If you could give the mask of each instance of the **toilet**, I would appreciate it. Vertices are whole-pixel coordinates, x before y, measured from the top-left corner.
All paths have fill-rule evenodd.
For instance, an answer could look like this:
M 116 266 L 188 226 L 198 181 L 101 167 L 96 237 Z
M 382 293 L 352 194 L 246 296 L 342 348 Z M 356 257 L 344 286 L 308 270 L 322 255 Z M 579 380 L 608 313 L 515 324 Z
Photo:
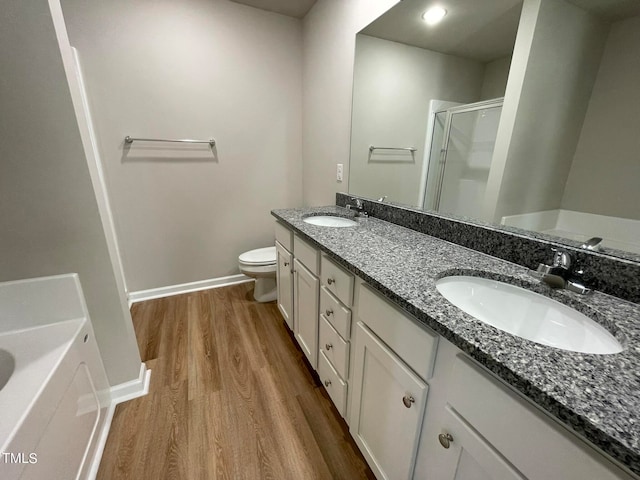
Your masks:
M 268 302 L 276 300 L 277 296 L 276 275 L 277 262 L 275 246 L 248 251 L 242 254 L 238 257 L 240 272 L 255 279 L 254 298 L 257 302 Z

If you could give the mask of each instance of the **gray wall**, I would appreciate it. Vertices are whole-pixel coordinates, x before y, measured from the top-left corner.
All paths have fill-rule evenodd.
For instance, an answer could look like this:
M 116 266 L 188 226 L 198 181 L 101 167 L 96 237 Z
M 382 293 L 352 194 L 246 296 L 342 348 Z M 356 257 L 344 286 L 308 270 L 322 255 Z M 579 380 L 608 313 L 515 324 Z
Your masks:
M 137 1 L 62 0 L 72 46 L 79 50 L 116 222 L 128 288 L 134 291 L 238 274 L 237 255 L 247 250 L 273 244 L 272 208 L 300 206 L 302 199 L 301 126 L 302 114 L 302 21 L 223 0 Z M 214 150 L 134 143 L 131 148 L 123 148 L 124 135 L 158 138 L 215 138 L 218 144 Z
M 606 25 L 582 9 L 561 0 L 525 1 L 523 17 L 531 13 L 537 15 L 529 52 L 525 62 L 520 62 L 519 67 L 524 69 L 524 80 L 518 96 L 510 97 L 509 86 L 504 104 L 517 105 L 512 133 L 508 143 L 508 152 L 504 164 L 494 156 L 493 168 L 503 166 L 501 182 L 495 182 L 498 176 L 491 172 L 488 189 L 498 189 L 493 221 L 499 221 L 502 216 L 559 208 L 599 64 L 608 29 Z M 530 9 L 527 4 L 538 4 L 540 9 Z M 503 110 L 503 119 L 509 118 L 508 114 Z M 514 57 L 518 54 L 518 38 Z M 520 23 L 529 21 L 524 17 Z M 501 131 L 504 122 L 501 118 Z
M 511 56 L 509 55 L 492 61 L 485 64 L 484 77 L 481 91 L 480 100 L 486 100 L 505 96 L 507 82 L 509 74 L 509 70 L 511 62 Z
M 640 202 L 638 196 L 640 177 L 640 136 L 637 129 L 640 121 L 640 16 L 613 24 L 605 48 L 574 159 L 568 178 L 562 203 L 562 208 L 590 213 L 636 219 L 640 219 Z
M 0 281 L 4 281 L 73 272 L 77 272 L 80 278 L 109 380 L 112 385 L 138 378 L 140 359 L 135 341 L 126 326 L 131 320 L 123 312 L 74 112 L 48 4 L 45 0 L 15 1 L 3 2 L 0 18 L 0 64 L 3 70 L 0 85 L 0 210 Z
M 416 206 L 422 203 L 417 197 L 420 189 L 430 100 L 434 99 L 467 103 L 479 100 L 486 65 L 480 62 L 364 35 L 357 35 L 354 77 L 352 129 L 349 180 L 349 192 L 371 198 L 387 195 L 389 201 Z M 412 146 L 418 148 L 413 156 L 408 152 L 378 150 L 369 155 L 368 147 L 372 144 L 378 146 L 408 147 Z
M 356 33 L 399 1 L 397 0 L 319 0 L 303 20 L 303 188 L 305 205 L 320 205 L 335 204 L 335 192 L 347 190 L 349 165 L 351 113 L 355 37 Z M 342 183 L 336 181 L 336 163 L 343 163 L 345 175 Z

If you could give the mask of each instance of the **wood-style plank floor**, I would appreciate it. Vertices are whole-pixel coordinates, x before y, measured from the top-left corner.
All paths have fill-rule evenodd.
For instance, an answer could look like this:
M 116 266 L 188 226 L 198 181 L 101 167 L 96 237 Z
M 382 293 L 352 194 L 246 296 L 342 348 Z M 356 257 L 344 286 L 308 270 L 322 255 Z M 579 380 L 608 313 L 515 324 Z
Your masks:
M 303 359 L 303 355 L 292 339 L 275 304 L 259 304 L 252 299 L 252 282 L 233 286 L 137 303 L 132 308 L 132 316 L 142 359 L 152 371 L 149 395 L 119 405 L 116 409 L 97 479 L 279 479 L 375 479 L 349 434 L 347 427 Z

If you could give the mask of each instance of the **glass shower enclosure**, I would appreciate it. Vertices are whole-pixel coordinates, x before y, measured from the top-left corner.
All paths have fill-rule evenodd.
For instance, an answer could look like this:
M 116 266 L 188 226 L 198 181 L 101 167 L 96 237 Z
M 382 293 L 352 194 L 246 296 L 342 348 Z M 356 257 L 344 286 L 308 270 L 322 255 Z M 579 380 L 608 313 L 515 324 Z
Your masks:
M 483 203 L 494 150 L 503 100 L 503 98 L 452 107 L 444 111 L 433 112 L 433 128 L 430 137 L 427 177 L 423 203 L 423 209 L 475 218 L 482 218 Z

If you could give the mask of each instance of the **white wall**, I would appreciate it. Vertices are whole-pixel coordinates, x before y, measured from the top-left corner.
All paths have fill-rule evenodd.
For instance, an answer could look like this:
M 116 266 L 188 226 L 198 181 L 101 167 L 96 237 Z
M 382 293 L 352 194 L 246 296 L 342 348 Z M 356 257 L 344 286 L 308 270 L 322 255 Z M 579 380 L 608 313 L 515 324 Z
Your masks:
M 71 42 L 79 50 L 123 255 L 124 269 L 129 290 L 135 291 L 224 276 L 238 273 L 237 256 L 247 250 L 273 244 L 272 208 L 300 206 L 302 199 L 302 167 L 301 163 L 302 21 L 223 0 L 211 0 L 114 2 L 62 0 Z M 124 135 L 158 138 L 216 138 L 215 149 L 135 143 L 129 149 L 123 146 Z
M 532 28 L 519 29 L 512 68 L 508 84 L 498 140 L 503 146 L 497 146 L 488 186 L 488 191 L 493 202 L 493 217 L 486 220 L 499 221 L 502 216 L 558 208 L 560 203 L 593 86 L 607 33 L 607 26 L 596 18 L 580 8 L 561 0 L 525 0 L 521 24 Z M 528 43 L 531 49 L 521 51 Z M 520 37 L 532 34 L 529 40 Z M 510 127 L 505 122 L 513 122 Z
M 505 95 L 507 81 L 508 79 L 511 60 L 511 56 L 509 55 L 492 61 L 485 64 L 484 77 L 480 96 L 480 100 L 485 100 L 502 97 Z
M 104 364 L 111 384 L 117 384 L 138 378 L 140 359 L 132 331 L 130 317 L 123 312 L 115 278 L 67 83 L 50 11 L 46 1 L 21 2 L 16 0 L 3 3 L 0 19 L 0 63 L 3 71 L 0 86 L 0 159 L 0 281 L 75 272 L 79 274 Z
M 469 103 L 479 100 L 485 66 L 480 62 L 368 36 L 358 34 L 356 44 L 356 54 L 354 76 L 349 192 L 371 198 L 387 195 L 389 201 L 417 206 L 420 187 L 430 100 L 434 99 Z M 369 155 L 369 145 L 393 147 L 414 147 L 418 149 L 412 156 L 409 152 L 376 150 Z
M 606 45 L 571 169 L 568 178 L 562 203 L 564 209 L 625 218 L 640 219 L 640 204 L 638 197 L 640 178 L 640 136 L 637 129 L 640 121 L 640 16 L 613 24 Z
M 355 43 L 355 34 L 396 3 L 398 0 L 319 0 L 303 20 L 303 181 L 304 205 L 319 205 L 334 204 L 336 191 L 347 191 L 350 142 L 351 108 Z M 336 181 L 336 163 L 344 163 L 345 178 L 341 184 Z

